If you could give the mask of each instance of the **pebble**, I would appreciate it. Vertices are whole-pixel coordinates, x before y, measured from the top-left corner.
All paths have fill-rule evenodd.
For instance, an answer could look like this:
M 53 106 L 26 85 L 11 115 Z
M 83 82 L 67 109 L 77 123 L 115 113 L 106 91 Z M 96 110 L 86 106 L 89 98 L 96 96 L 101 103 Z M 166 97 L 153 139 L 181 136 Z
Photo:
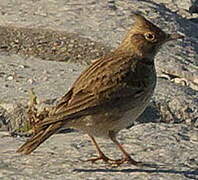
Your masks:
M 26 67 L 23 65 L 19 65 L 19 68 L 24 69 Z
M 12 80 L 15 78 L 12 76 L 8 76 L 7 80 L 11 81 Z
M 28 79 L 28 83 L 32 84 L 36 82 L 35 81 L 34 79 Z
M 192 132 L 191 131 L 190 137 L 190 141 L 192 141 L 198 143 L 198 129 L 196 132 L 196 130 Z
M 45 76 L 43 79 L 43 81 L 46 81 L 50 78 L 46 76 Z

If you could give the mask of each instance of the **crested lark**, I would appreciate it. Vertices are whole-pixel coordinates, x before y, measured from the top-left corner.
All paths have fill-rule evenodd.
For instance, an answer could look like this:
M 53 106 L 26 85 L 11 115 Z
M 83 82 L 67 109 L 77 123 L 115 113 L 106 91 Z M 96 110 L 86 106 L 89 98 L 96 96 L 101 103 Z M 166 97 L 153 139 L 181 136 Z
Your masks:
M 77 79 L 70 90 L 64 95 L 60 101 L 53 109 L 47 117 L 37 124 L 36 129 L 36 133 L 23 145 L 16 151 L 26 154 L 28 154 L 35 150 L 39 145 L 63 127 L 71 127 L 81 130 L 90 136 L 99 154 L 98 158 L 88 159 L 93 162 L 98 160 L 102 160 L 107 163 L 114 163 L 118 165 L 126 162 L 137 165 L 137 161 L 133 160 L 116 139 L 116 135 L 120 130 L 129 126 L 134 122 L 147 106 L 152 95 L 156 84 L 156 74 L 154 62 L 154 58 L 158 50 L 165 42 L 184 37 L 178 34 L 167 34 L 142 16 L 138 14 L 134 14 L 135 23 L 117 49 L 105 56 L 97 60 L 86 69 Z M 94 138 L 95 137 L 99 137 L 110 138 L 124 154 L 123 158 L 119 160 L 113 160 L 106 157 L 99 147 Z

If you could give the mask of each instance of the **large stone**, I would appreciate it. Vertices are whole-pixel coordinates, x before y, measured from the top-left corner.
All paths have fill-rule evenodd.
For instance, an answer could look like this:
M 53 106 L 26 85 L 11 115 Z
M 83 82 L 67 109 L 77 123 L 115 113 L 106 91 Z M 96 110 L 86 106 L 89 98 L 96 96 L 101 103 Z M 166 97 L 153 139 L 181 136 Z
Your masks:
M 122 180 L 127 179 L 158 179 L 169 180 L 177 179 L 181 180 L 196 179 L 198 178 L 197 166 L 198 162 L 197 156 L 198 148 L 197 144 L 198 140 L 198 130 L 183 124 L 143 123 L 145 124 L 140 124 L 128 130 L 124 130 L 119 134 L 118 139 L 124 146 L 134 159 L 145 162 L 151 166 L 137 167 L 125 164 L 120 167 L 114 168 L 106 165 L 102 162 L 98 162 L 95 164 L 83 161 L 91 157 L 96 157 L 95 147 L 93 147 L 88 137 L 80 133 L 57 134 L 53 136 L 39 147 L 35 152 L 30 155 L 20 155 L 15 152 L 18 147 L 25 141 L 20 138 L 7 137 L 5 133 L 0 132 L 0 178 L 5 179 L 60 179 L 73 179 L 77 180 L 84 179 L 106 179 L 113 180 L 118 179 Z M 117 159 L 122 157 L 121 153 L 109 140 L 97 139 L 98 142 L 107 156 Z
M 166 31 L 171 32 L 175 31 L 183 33 L 186 37 L 184 41 L 173 42 L 166 45 L 157 56 L 157 69 L 160 76 L 165 75 L 171 79 L 180 78 L 185 81 L 190 86 L 197 89 L 198 80 L 197 63 L 197 54 L 198 48 L 197 24 L 189 20 L 192 16 L 186 11 L 180 11 L 182 8 L 178 5 L 177 1 L 141 1 L 137 0 L 133 1 L 129 0 L 124 1 L 120 0 L 114 2 L 116 9 L 109 8 L 109 4 L 107 1 L 103 0 L 96 3 L 94 0 L 87 0 L 71 2 L 65 2 L 64 0 L 56 1 L 48 1 L 44 0 L 36 1 L 30 1 L 20 0 L 15 2 L 8 0 L 4 0 L 0 2 L 2 17 L 0 20 L 0 24 L 4 26 L 15 26 L 54 29 L 56 32 L 63 31 L 78 33 L 95 41 L 103 43 L 110 47 L 115 47 L 119 43 L 127 29 L 130 27 L 133 22 L 131 15 L 131 11 L 140 11 L 147 17 Z M 19 44 L 19 53 L 24 52 L 20 48 L 22 48 L 26 45 L 31 47 L 28 40 L 20 42 L 20 37 L 24 34 L 19 32 L 14 42 L 9 42 L 15 45 L 15 49 Z M 50 47 L 54 47 L 53 43 L 60 47 L 62 41 L 58 40 L 58 42 L 54 41 L 51 42 L 47 41 L 47 43 Z M 60 52 L 60 57 L 54 56 L 57 60 L 63 59 L 67 60 L 72 57 L 63 55 L 62 57 Z M 108 52 L 103 50 L 96 54 L 97 57 L 106 52 Z M 79 59 L 84 58 L 81 54 L 81 51 L 78 51 Z M 45 41 L 40 44 L 41 48 L 46 46 Z M 41 52 L 40 57 L 47 59 Z M 181 2 L 184 4 L 188 4 L 187 0 Z M 69 43 L 73 44 L 78 47 L 81 44 Z M 39 53 L 32 51 L 33 55 Z M 4 47 L 10 45 L 5 43 Z M 64 51 L 66 49 L 59 47 Z M 51 48 L 49 52 L 54 51 Z M 43 40 L 41 36 L 41 41 Z

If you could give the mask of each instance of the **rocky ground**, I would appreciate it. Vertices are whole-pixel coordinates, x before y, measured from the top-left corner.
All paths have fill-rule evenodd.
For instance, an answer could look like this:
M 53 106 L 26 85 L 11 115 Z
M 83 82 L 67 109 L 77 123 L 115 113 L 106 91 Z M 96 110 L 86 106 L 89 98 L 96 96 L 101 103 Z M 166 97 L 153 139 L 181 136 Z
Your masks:
M 4 179 L 102 179 L 164 179 L 168 180 L 179 179 L 197 179 L 198 175 L 197 168 L 198 164 L 197 153 L 198 149 L 196 133 L 195 129 L 190 129 L 187 125 L 179 124 L 164 124 L 151 123 L 147 124 L 141 124 L 133 127 L 129 130 L 123 130 L 119 136 L 119 140 L 124 143 L 126 148 L 135 159 L 153 165 L 150 167 L 137 167 L 130 165 L 123 165 L 120 167 L 110 167 L 101 162 L 97 162 L 97 164 L 92 164 L 89 162 L 82 162 L 85 160 L 96 155 L 95 150 L 87 136 L 76 132 L 54 135 L 51 139 L 47 141 L 33 154 L 26 156 L 15 153 L 16 148 L 24 142 L 24 139 L 20 138 L 14 138 L 2 133 L 0 135 L 1 140 L 0 145 L 1 160 L 0 167 L 0 176 Z M 121 157 L 121 155 L 110 141 L 100 139 L 99 142 L 108 156 L 116 158 Z
M 22 0 L 16 1 L 0 0 L 0 82 L 1 86 L 0 93 L 0 179 L 7 179 L 127 179 L 198 179 L 198 114 L 197 110 L 198 104 L 198 78 L 197 63 L 198 55 L 197 14 L 190 14 L 194 11 L 189 12 L 189 8 L 193 6 L 193 1 L 155 1 L 148 0 L 134 1 L 128 0 L 108 1 L 102 0 L 98 2 L 91 0 L 72 1 L 56 0 L 34 0 L 28 1 Z M 109 167 L 102 163 L 92 164 L 82 161 L 95 154 L 94 149 L 86 136 L 76 132 L 70 131 L 65 134 L 57 134 L 44 144 L 34 153 L 28 156 L 24 156 L 14 153 L 18 146 L 24 142 L 25 138 L 17 135 L 20 130 L 24 131 L 24 124 L 27 120 L 27 108 L 29 97 L 29 91 L 32 87 L 38 97 L 40 108 L 47 105 L 47 99 L 56 99 L 65 93 L 79 74 L 93 59 L 101 56 L 117 46 L 126 31 L 133 22 L 130 12 L 139 10 L 152 21 L 168 32 L 176 31 L 186 35 L 185 40 L 169 43 L 161 50 L 156 59 L 156 63 L 158 74 L 158 82 L 155 94 L 150 105 L 131 129 L 123 130 L 119 135 L 120 140 L 135 159 L 146 162 L 154 166 L 139 167 L 124 165 L 120 167 Z M 109 156 L 118 157 L 121 155 L 110 142 L 100 139 L 100 143 Z

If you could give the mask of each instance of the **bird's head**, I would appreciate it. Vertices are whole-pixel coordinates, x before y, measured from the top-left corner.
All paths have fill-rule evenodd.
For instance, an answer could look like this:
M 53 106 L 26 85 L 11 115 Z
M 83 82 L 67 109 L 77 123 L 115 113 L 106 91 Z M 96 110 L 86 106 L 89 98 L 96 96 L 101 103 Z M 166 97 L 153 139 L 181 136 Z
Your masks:
M 131 51 L 131 52 L 136 54 L 141 57 L 154 57 L 158 50 L 164 43 L 169 41 L 174 40 L 181 38 L 183 38 L 183 36 L 179 34 L 168 34 L 139 14 L 134 13 L 136 14 L 133 15 L 135 21 L 132 28 L 131 28 L 122 42 L 119 48 L 126 51 Z

